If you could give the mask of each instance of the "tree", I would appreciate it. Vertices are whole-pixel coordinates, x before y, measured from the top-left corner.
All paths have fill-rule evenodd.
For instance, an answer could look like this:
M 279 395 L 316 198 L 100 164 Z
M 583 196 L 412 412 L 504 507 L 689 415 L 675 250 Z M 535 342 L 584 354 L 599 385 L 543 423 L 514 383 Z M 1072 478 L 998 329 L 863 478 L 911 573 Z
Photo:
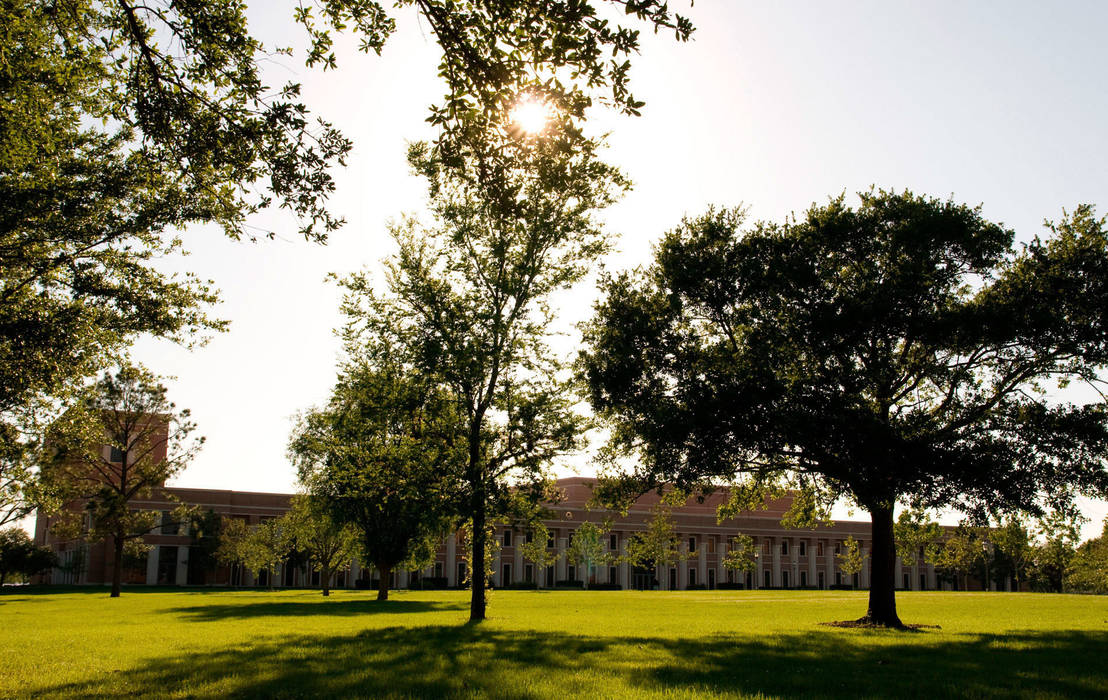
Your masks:
M 623 557 L 631 566 L 641 567 L 653 570 L 660 566 L 668 569 L 693 556 L 694 552 L 682 552 L 671 515 L 673 504 L 684 501 L 684 496 L 679 492 L 671 492 L 664 495 L 661 501 L 651 508 L 652 514 L 645 531 L 633 533 L 627 540 Z
M 943 543 L 934 556 L 934 564 L 947 573 L 955 583 L 961 578 L 961 586 L 963 590 L 968 590 L 968 576 L 982 561 L 985 551 L 983 546 L 982 530 L 963 524 L 950 536 Z
M 144 499 L 185 467 L 203 444 L 203 438 L 188 439 L 195 428 L 187 409 L 178 411 L 167 397 L 167 390 L 155 375 L 140 367 L 124 366 L 115 374 L 105 374 L 80 403 L 53 425 L 50 443 L 54 451 L 51 461 L 43 465 L 43 480 L 68 502 L 59 512 L 56 532 L 78 535 L 90 540 L 110 539 L 113 555 L 111 598 L 120 596 L 124 550 L 139 554 L 147 551 L 141 539 L 163 523 L 159 512 L 135 509 L 131 502 Z M 191 512 L 180 506 L 172 517 L 179 523 L 188 521 Z M 82 533 L 78 507 L 88 514 L 89 528 Z
M 626 187 L 625 179 L 595 157 L 599 144 L 575 132 L 554 131 L 542 136 L 511 134 L 500 121 L 470 125 L 476 134 L 464 161 L 447 165 L 426 146 L 416 145 L 411 151 L 412 166 L 429 178 L 435 226 L 425 227 L 410 219 L 392 228 L 399 252 L 387 262 L 389 294 L 378 295 L 366 274 L 355 275 L 344 281 L 347 344 L 373 346 L 385 338 L 396 338 L 389 346 L 405 350 L 405 363 L 441 384 L 455 400 L 464 435 L 466 460 L 461 479 L 466 517 L 474 534 L 475 570 L 480 572 L 488 523 L 507 512 L 506 502 L 523 493 L 540 494 L 545 470 L 554 458 L 581 448 L 585 419 L 576 408 L 564 363 L 550 352 L 547 341 L 554 332 L 551 296 L 580 280 L 609 243 L 594 214 Z M 472 590 L 470 616 L 475 622 L 485 618 L 484 582 L 478 577 Z
M 1106 518 L 1103 531 L 1100 537 L 1089 540 L 1078 547 L 1067 571 L 1065 582 L 1066 589 L 1071 591 L 1101 594 L 1108 594 L 1108 518 Z
M 590 576 L 595 565 L 600 565 L 611 560 L 606 557 L 601 537 L 607 530 L 590 521 L 585 521 L 574 531 L 566 551 L 567 560 L 575 566 L 584 566 L 585 570 L 583 579 L 585 588 L 587 590 Z
M 727 553 L 723 557 L 722 564 L 725 568 L 736 573 L 753 572 L 756 567 L 756 547 L 752 537 L 741 532 L 732 537 Z
M 1016 591 L 1020 590 L 1022 582 L 1026 580 L 1027 573 L 1034 559 L 1034 549 L 1029 530 L 1019 517 L 1009 516 L 993 529 L 990 535 L 991 540 L 1000 554 L 1005 560 L 1015 583 Z
M 35 545 L 25 531 L 17 527 L 10 527 L 0 531 L 0 585 L 3 585 L 9 575 L 19 575 L 28 579 L 57 565 L 57 559 L 52 550 Z
M 1053 592 L 1062 592 L 1064 588 L 1066 573 L 1070 566 L 1080 539 L 1080 531 L 1085 519 L 1075 507 L 1060 507 L 1044 515 L 1038 520 L 1037 535 L 1037 542 L 1034 555 L 1034 576 L 1038 587 Z
M 538 569 L 544 569 L 555 564 L 559 557 L 559 553 L 554 549 L 550 547 L 551 541 L 550 530 L 540 521 L 536 521 L 529 525 L 530 537 L 525 538 L 524 542 L 516 545 L 525 561 L 531 562 Z M 552 581 L 546 585 L 552 585 Z
M 344 525 L 336 522 L 326 504 L 322 499 L 308 495 L 299 495 L 292 499 L 287 517 L 287 522 L 295 548 L 305 553 L 310 564 L 319 570 L 323 597 L 329 596 L 331 579 L 334 573 L 343 568 L 360 554 L 359 533 L 351 524 Z
M 943 529 L 923 511 L 918 509 L 905 509 L 899 515 L 894 525 L 894 535 L 897 557 L 907 566 L 913 565 L 921 558 L 927 561 L 933 560 L 942 544 Z
M 842 551 L 836 557 L 840 570 L 850 578 L 860 573 L 863 569 L 866 557 L 862 553 L 859 543 L 852 536 L 848 536 L 842 543 Z
M 464 458 L 462 428 L 453 398 L 422 376 L 406 371 L 381 347 L 379 352 L 349 363 L 336 384 L 327 407 L 303 415 L 291 438 L 289 452 L 309 493 L 325 503 L 336 523 L 352 525 L 358 530 L 366 559 L 377 568 L 379 577 L 378 600 L 387 600 L 389 572 L 409 558 L 422 540 L 449 532 L 457 502 L 455 490 Z
M 260 578 L 262 572 L 267 572 L 267 588 L 273 589 L 279 566 L 292 552 L 294 543 L 289 524 L 285 517 L 265 519 L 250 529 L 242 545 L 242 559 L 245 567 L 254 572 Z
M 219 536 L 219 545 L 215 554 L 217 561 L 228 565 L 232 571 L 232 580 L 235 580 L 234 573 L 235 567 L 245 567 L 247 552 L 247 544 L 250 534 L 250 529 L 246 521 L 238 518 L 232 518 L 223 522 Z
M 981 519 L 989 513 L 1022 509 L 1035 513 L 1076 493 L 1108 493 L 1108 423 L 1104 403 L 1072 404 L 1051 400 L 1046 385 L 1059 381 L 1099 382 L 1098 373 L 1108 362 L 1108 337 L 1102 311 L 1108 307 L 1108 237 L 1091 207 L 1081 206 L 1050 227 L 1051 237 L 1014 250 L 1012 232 L 983 219 L 979 209 L 904 193 L 869 191 L 855 210 L 841 196 L 780 224 L 760 223 L 745 231 L 742 210 L 713 211 L 684 223 L 661 240 L 650 268 L 605 280 L 580 363 L 594 409 L 612 425 L 613 450 L 637 455 L 640 465 L 631 476 L 645 485 L 738 479 L 757 486 L 787 484 L 816 492 L 824 503 L 844 496 L 869 512 L 872 524 L 872 578 L 865 624 L 901 627 L 895 604 L 894 506 L 954 507 Z

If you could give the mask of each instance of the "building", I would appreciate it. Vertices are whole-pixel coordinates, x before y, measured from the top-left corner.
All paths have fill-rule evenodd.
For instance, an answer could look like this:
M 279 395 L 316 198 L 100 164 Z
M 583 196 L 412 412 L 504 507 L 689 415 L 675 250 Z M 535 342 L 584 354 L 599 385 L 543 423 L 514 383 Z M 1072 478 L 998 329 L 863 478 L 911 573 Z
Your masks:
M 646 570 L 625 563 L 593 569 L 589 582 L 613 587 L 675 589 L 731 587 L 758 588 L 828 588 L 834 586 L 868 588 L 869 571 L 849 577 L 842 573 L 836 556 L 848 536 L 858 541 L 864 555 L 868 551 L 870 527 L 868 522 L 834 521 L 831 526 L 810 530 L 785 529 L 779 524 L 789 499 L 772 501 L 766 510 L 744 512 L 732 520 L 717 522 L 717 509 L 726 496 L 718 492 L 697 503 L 696 498 L 671 512 L 683 551 L 696 554 L 676 566 Z M 225 566 L 210 570 L 196 565 L 194 538 L 167 515 L 175 506 L 167 496 L 220 515 L 254 524 L 286 513 L 291 495 L 168 487 L 155 492 L 149 499 L 133 501 L 134 508 L 165 512 L 165 526 L 144 538 L 150 549 L 145 561 L 129 562 L 124 573 L 125 583 L 156 585 L 267 585 L 248 572 Z M 555 565 L 538 569 L 524 558 L 519 544 L 531 535 L 527 532 L 498 526 L 495 535 L 501 547 L 492 578 L 492 586 L 527 585 L 550 588 L 560 582 L 579 581 L 585 576 L 560 555 Z M 54 547 L 63 563 L 45 582 L 95 584 L 111 581 L 111 549 L 104 543 L 91 544 L 57 541 L 49 531 L 49 520 L 40 515 L 36 524 L 35 542 Z M 566 551 L 575 530 L 585 521 L 601 522 L 609 514 L 586 509 L 593 481 L 585 477 L 558 480 L 564 499 L 548 506 L 554 517 L 544 521 L 551 535 L 547 547 L 561 555 Z M 465 565 L 459 554 L 459 537 L 451 536 L 440 547 L 435 563 L 422 572 L 397 572 L 390 584 L 404 589 L 420 579 L 454 588 L 466 577 Z M 649 493 L 638 499 L 625 517 L 614 517 L 602 543 L 605 552 L 624 553 L 629 536 L 644 531 L 659 496 Z M 900 589 L 933 590 L 942 586 L 934 567 L 919 560 L 909 567 L 897 560 L 896 580 Z M 755 570 L 737 574 L 721 564 L 737 533 L 752 536 L 756 547 Z M 274 586 L 318 586 L 318 575 L 299 565 L 285 564 Z M 350 568 L 336 575 L 335 588 L 368 585 L 375 574 L 352 561 Z

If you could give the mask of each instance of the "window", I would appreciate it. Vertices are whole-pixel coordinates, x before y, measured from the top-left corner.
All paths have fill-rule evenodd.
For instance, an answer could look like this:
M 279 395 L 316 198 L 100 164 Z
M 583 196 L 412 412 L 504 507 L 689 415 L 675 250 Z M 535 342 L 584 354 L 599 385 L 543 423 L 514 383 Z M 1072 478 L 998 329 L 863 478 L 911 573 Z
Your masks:
M 534 583 L 534 572 L 533 565 L 529 564 L 525 564 L 524 581 L 527 583 Z
M 772 585 L 771 580 L 771 573 L 768 569 L 764 571 L 764 587 L 769 589 Z
M 573 581 L 577 580 L 576 570 L 576 566 L 570 565 L 568 568 L 568 580 Z
M 817 543 L 817 556 L 823 556 L 824 554 L 824 544 L 822 541 Z
M 677 581 L 677 568 L 670 568 L 669 573 L 669 590 L 677 590 L 678 586 Z
M 166 535 L 174 535 L 178 534 L 178 525 L 173 520 L 171 512 L 167 511 L 163 511 L 161 515 L 161 534 Z
M 618 535 L 614 534 L 610 534 L 609 539 L 609 549 L 612 551 L 618 551 Z
M 919 558 L 922 559 L 925 557 L 925 548 L 924 546 L 920 546 L 919 551 Z
M 466 575 L 467 571 L 465 562 L 459 562 L 457 565 L 457 574 L 456 585 L 460 587 L 463 586 L 466 579 Z
M 555 546 L 555 539 L 554 534 L 552 531 L 548 537 L 547 548 L 553 549 Z
M 806 556 L 806 541 L 799 541 L 799 556 Z
M 619 583 L 618 576 L 618 571 L 616 566 L 610 566 L 608 573 L 608 583 L 613 583 L 611 584 Z
M 527 531 L 525 538 L 525 542 L 530 545 L 533 541 L 533 537 L 534 533 L 532 531 Z
M 801 571 L 800 574 L 800 587 L 804 588 L 808 586 L 807 576 L 807 572 Z
M 546 567 L 545 585 L 549 586 L 553 586 L 555 581 L 555 570 L 553 565 Z
M 714 554 L 716 550 L 715 543 L 715 538 L 710 538 L 707 542 L 708 554 Z
M 503 546 L 508 547 L 512 546 L 512 534 L 511 530 L 505 530 L 503 534 Z
M 834 552 L 837 555 L 841 554 L 841 543 L 836 542 Z
M 123 453 L 121 449 L 112 445 L 109 450 L 109 461 L 113 463 L 122 463 L 123 459 Z
M 789 555 L 789 540 L 785 539 L 781 543 L 782 550 L 781 551 L 783 555 Z
M 910 589 L 910 574 L 904 572 L 903 577 L 903 589 Z
M 434 565 L 434 574 L 433 574 L 435 578 L 442 578 L 443 574 L 443 562 L 436 562 Z
M 919 590 L 927 590 L 926 575 L 922 573 L 919 577 Z
M 688 587 L 691 588 L 695 586 L 697 582 L 697 570 L 690 567 L 688 571 Z
M 835 585 L 839 586 L 842 585 L 842 576 L 841 572 L 836 572 L 835 577 Z
M 502 568 L 502 578 L 501 585 L 506 586 L 512 583 L 511 573 L 511 564 L 504 564 Z
M 696 538 L 691 535 L 688 539 L 688 552 L 692 552 L 696 550 Z

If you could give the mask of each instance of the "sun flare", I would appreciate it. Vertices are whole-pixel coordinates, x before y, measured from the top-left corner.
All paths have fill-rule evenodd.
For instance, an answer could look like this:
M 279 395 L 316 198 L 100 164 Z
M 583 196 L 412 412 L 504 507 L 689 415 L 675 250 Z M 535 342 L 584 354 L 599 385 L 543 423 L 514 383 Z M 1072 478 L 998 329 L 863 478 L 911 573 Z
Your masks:
M 551 117 L 551 111 L 549 105 L 533 98 L 525 98 L 514 106 L 509 115 L 512 123 L 525 133 L 534 135 L 543 131 Z

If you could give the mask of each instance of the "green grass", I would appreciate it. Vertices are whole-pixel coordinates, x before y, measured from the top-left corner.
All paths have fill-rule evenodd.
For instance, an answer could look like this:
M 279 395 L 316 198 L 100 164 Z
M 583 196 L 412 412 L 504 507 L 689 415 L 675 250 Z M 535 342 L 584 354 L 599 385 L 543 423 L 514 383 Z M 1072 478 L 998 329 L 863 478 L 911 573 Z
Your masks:
M 496 697 L 500 698 L 867 697 L 1104 697 L 1108 692 L 1108 597 L 988 593 L 902 593 L 897 598 L 904 622 L 942 625 L 940 630 L 905 632 L 829 628 L 817 622 L 857 618 L 865 611 L 864 592 L 599 592 L 493 591 L 486 624 L 468 626 L 466 592 L 401 592 L 379 605 L 370 592 L 337 591 L 329 600 L 312 591 L 197 591 L 125 589 L 122 599 L 109 600 L 105 590 L 47 591 L 7 590 L 0 598 L 0 697 L 148 696 L 163 697 Z

